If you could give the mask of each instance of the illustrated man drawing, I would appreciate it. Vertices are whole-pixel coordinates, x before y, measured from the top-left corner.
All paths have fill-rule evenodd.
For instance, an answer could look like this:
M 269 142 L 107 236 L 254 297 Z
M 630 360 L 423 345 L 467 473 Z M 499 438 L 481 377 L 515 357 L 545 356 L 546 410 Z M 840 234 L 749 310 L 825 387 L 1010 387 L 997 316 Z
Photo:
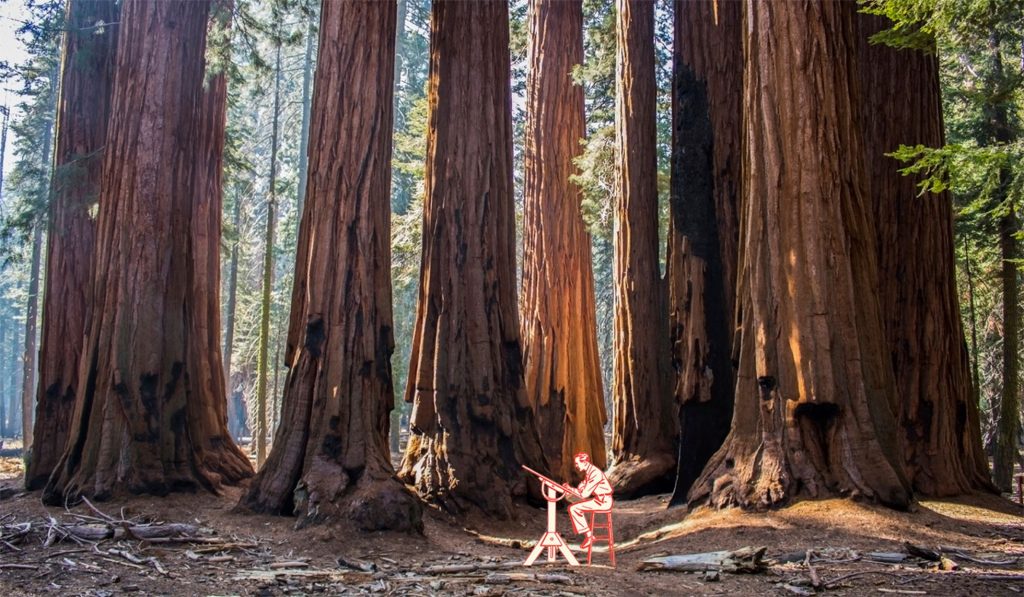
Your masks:
M 577 486 L 576 490 L 582 500 L 568 506 L 568 512 L 576 534 L 585 534 L 585 538 L 581 544 L 580 549 L 586 550 L 593 544 L 594 538 L 593 532 L 589 525 L 587 514 L 591 512 L 608 512 L 613 508 L 612 487 L 604 473 L 591 462 L 589 454 L 580 452 L 574 458 L 574 467 L 584 475 L 583 481 Z

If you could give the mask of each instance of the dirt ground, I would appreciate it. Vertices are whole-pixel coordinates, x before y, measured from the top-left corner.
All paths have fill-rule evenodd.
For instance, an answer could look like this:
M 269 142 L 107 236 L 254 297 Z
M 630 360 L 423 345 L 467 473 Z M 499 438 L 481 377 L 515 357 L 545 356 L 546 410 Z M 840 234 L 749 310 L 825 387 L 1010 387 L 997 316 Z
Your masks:
M 1004 498 L 988 495 L 945 501 L 921 501 L 909 512 L 898 512 L 843 500 L 803 502 L 769 513 L 665 509 L 666 495 L 616 503 L 614 513 L 617 567 L 611 568 L 606 550 L 594 554 L 594 566 L 573 568 L 560 563 L 521 567 L 531 543 L 544 532 L 544 510 L 521 505 L 516 521 L 494 522 L 477 517 L 457 518 L 428 507 L 423 537 L 389 533 L 362 534 L 339 525 L 294 530 L 292 519 L 233 513 L 240 490 L 226 491 L 223 495 L 185 494 L 167 498 L 139 497 L 96 504 L 103 513 L 117 519 L 196 524 L 204 529 L 204 542 L 101 541 L 96 545 L 65 540 L 43 547 L 51 517 L 59 524 L 82 524 L 98 514 L 83 505 L 70 509 L 43 507 L 37 493 L 20 492 L 20 460 L 0 457 L 0 536 L 11 541 L 0 542 L 0 587 L 3 597 L 26 595 L 108 596 L 132 593 L 148 595 L 303 595 L 307 594 L 534 595 L 814 595 L 812 576 L 817 578 L 818 592 L 834 595 L 1012 595 L 1024 593 L 1024 520 L 1021 507 Z M 720 574 L 719 580 L 707 580 L 704 573 L 637 571 L 640 561 L 654 556 L 738 549 L 745 546 L 766 546 L 768 566 L 759 574 Z M 937 563 L 909 557 L 898 565 L 870 562 L 869 552 L 905 552 L 904 541 L 943 552 L 959 567 L 944 572 Z M 559 524 L 569 527 L 564 511 L 559 512 Z M 447 566 L 447 573 L 436 573 L 429 566 Z M 574 548 L 578 540 L 563 528 Z M 456 564 L 471 569 L 454 572 Z M 804 562 L 810 549 L 810 569 Z

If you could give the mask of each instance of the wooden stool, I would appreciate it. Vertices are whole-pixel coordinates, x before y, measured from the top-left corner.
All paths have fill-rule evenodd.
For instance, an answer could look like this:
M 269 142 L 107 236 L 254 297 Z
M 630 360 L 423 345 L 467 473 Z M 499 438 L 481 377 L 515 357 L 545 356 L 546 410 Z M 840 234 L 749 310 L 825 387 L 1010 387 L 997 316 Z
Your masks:
M 587 549 L 587 564 L 591 566 L 592 553 L 594 544 L 600 541 L 607 542 L 612 567 L 615 567 L 615 555 L 612 516 L 612 512 L 610 511 L 590 511 L 590 528 L 595 539 Z M 602 515 L 605 519 L 604 524 L 596 524 L 595 519 L 597 515 Z M 601 528 L 607 532 L 599 535 L 596 531 Z

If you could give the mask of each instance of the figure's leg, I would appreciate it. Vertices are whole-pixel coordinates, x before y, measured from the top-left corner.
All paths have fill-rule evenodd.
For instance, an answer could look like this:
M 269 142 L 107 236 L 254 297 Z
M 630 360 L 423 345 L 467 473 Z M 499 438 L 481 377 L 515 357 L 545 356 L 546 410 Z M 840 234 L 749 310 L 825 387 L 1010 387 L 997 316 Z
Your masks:
M 587 500 L 570 505 L 568 509 L 569 515 L 573 525 L 573 528 L 576 534 L 590 533 L 589 525 L 585 515 L 589 510 L 588 506 L 592 506 L 592 500 Z

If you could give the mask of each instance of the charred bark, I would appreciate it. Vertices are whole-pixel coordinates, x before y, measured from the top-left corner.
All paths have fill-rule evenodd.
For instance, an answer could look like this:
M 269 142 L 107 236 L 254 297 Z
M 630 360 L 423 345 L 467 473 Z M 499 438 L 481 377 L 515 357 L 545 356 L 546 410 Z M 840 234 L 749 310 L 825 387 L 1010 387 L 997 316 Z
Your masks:
M 729 437 L 691 489 L 690 502 L 708 500 L 715 506 L 771 507 L 798 497 L 850 496 L 872 500 L 903 508 L 912 499 L 896 443 L 895 390 L 891 367 L 883 356 L 884 336 L 877 295 L 879 288 L 874 221 L 866 195 L 867 180 L 859 127 L 855 24 L 856 4 L 838 0 L 815 3 L 754 1 L 747 4 L 744 92 L 744 178 L 739 293 L 742 327 L 734 416 Z
M 881 311 L 900 402 L 898 412 L 902 458 L 915 491 L 932 496 L 954 495 L 989 486 L 987 463 L 982 452 L 978 407 L 973 398 L 969 361 L 955 286 L 952 199 L 949 193 L 918 197 L 917 179 L 899 174 L 900 163 L 884 154 L 897 150 L 900 144 L 940 147 L 944 142 L 937 56 L 914 50 L 900 50 L 867 41 L 870 36 L 891 26 L 884 18 L 862 14 L 858 15 L 860 76 L 863 95 L 862 118 L 869 182 L 877 229 Z
M 583 61 L 583 16 L 581 0 L 536 0 L 530 7 L 531 64 L 528 82 L 524 204 L 524 262 L 520 304 L 526 394 L 534 410 L 540 435 L 548 442 L 545 448 L 551 472 L 566 481 L 574 476 L 573 455 L 587 451 L 596 465 L 604 470 L 606 462 L 603 427 L 606 421 L 596 334 L 595 298 L 589 236 L 580 212 L 581 191 L 569 178 L 578 171 L 573 161 L 581 152 L 580 140 L 585 136 L 583 88 L 571 81 L 572 68 Z
M 667 264 L 671 353 L 675 378 L 674 395 L 679 408 L 680 437 L 675 486 L 670 505 L 685 503 L 688 490 L 728 434 L 734 395 L 734 372 L 731 356 L 733 334 L 737 232 L 737 203 L 740 185 L 742 65 L 742 15 L 740 2 L 713 3 L 701 1 L 684 1 L 676 4 L 673 105 L 673 139 L 669 242 Z
M 291 364 L 284 392 L 282 419 L 269 457 L 242 502 L 256 511 L 299 515 L 302 524 L 339 517 L 350 519 L 363 529 L 422 530 L 420 503 L 394 476 L 387 439 L 390 412 L 394 401 L 390 358 L 393 351 L 390 262 L 390 172 L 395 24 L 395 2 L 324 2 L 312 110 L 307 197 L 301 224 L 287 357 Z
M 669 376 L 669 348 L 665 331 L 667 321 L 665 289 L 659 272 L 658 229 L 658 202 L 656 176 L 656 90 L 654 44 L 654 3 L 647 0 L 617 0 L 617 88 L 616 111 L 618 178 L 615 211 L 615 334 L 613 443 L 612 447 L 613 467 L 608 474 L 617 496 L 628 497 L 671 489 L 676 465 L 677 427 Z
M 220 195 L 208 193 L 219 170 L 223 115 L 223 99 L 203 90 L 203 59 L 210 2 L 189 0 L 128 0 L 122 5 L 114 86 L 100 185 L 101 190 L 89 329 L 79 372 L 80 382 L 66 450 L 47 484 L 44 500 L 58 504 L 81 495 L 103 499 L 121 491 L 162 495 L 172 491 L 201 489 L 214 490 L 252 475 L 249 462 L 232 441 L 226 429 L 225 398 L 219 344 L 219 269 Z
M 98 22 L 117 23 L 117 5 L 111 0 L 70 0 L 68 9 L 57 121 L 53 191 L 50 207 L 38 385 L 33 450 L 24 475 L 27 489 L 39 489 L 44 486 L 64 450 L 79 384 L 78 371 L 89 314 L 92 265 L 96 224 L 89 211 L 98 199 L 105 138 L 110 111 L 110 101 L 117 36 L 117 24 L 107 25 L 100 34 L 95 27 Z
M 413 403 L 410 438 L 399 475 L 424 496 L 458 512 L 473 505 L 500 517 L 512 516 L 512 497 L 527 492 L 521 463 L 546 469 L 533 416 L 524 388 L 515 291 L 515 226 L 512 181 L 512 141 L 508 5 L 503 1 L 475 1 L 443 0 L 432 4 L 430 90 L 422 267 L 406 400 Z

